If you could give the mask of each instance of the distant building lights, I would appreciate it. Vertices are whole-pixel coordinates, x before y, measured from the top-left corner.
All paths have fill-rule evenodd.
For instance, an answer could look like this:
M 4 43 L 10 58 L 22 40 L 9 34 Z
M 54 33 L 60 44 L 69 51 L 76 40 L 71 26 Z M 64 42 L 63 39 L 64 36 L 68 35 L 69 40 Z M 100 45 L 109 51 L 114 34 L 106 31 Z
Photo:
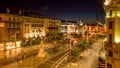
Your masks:
M 41 33 L 39 36 L 40 37 L 42 37 Z
M 60 25 L 63 26 L 68 26 L 66 25 Z
M 120 17 L 120 14 L 117 14 L 118 17 Z
M 120 42 L 120 39 L 115 39 L 115 42 L 118 43 Z
M 105 0 L 104 4 L 107 6 L 107 4 L 108 6 L 111 0 Z
M 33 34 L 30 34 L 31 39 L 33 36 Z
M 45 35 L 45 33 L 42 33 L 43 38 Z
M 19 47 L 20 47 L 21 42 L 19 41 L 16 42 L 18 48 Z
M 35 35 L 36 38 L 39 36 Z
M 25 37 L 28 38 L 28 35 Z
M 26 41 L 28 41 L 27 39 Z
M 11 45 L 12 45 L 12 43 L 8 43 Z
M 34 38 L 33 40 L 35 40 Z
M 81 27 L 83 24 L 84 23 L 80 23 Z
M 1 47 L 3 44 L 0 44 Z
M 16 44 L 19 45 L 20 43 L 20 41 L 17 41 Z
M 76 30 L 76 33 L 78 33 L 78 30 Z

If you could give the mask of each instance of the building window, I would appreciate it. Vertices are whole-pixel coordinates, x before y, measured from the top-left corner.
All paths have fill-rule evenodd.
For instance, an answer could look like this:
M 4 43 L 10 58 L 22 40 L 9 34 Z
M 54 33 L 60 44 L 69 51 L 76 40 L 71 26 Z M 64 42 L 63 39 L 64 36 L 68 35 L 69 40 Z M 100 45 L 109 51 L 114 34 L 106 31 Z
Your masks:
M 25 24 L 25 27 L 29 27 L 29 24 Z
M 11 21 L 11 17 L 9 17 L 9 21 Z
M 13 18 L 13 21 L 15 21 L 15 18 Z
M 29 27 L 29 24 L 26 25 Z
M 110 50 L 109 49 L 108 55 L 109 57 L 113 57 L 113 52 Z
M 0 17 L 0 20 L 2 20 L 2 17 Z
M 15 23 L 11 24 L 13 25 L 14 28 L 16 24 Z
M 25 26 L 26 28 L 26 23 Z
M 26 21 L 29 22 L 29 20 Z
M 112 34 L 109 34 L 109 43 L 112 43 Z
M 11 27 L 11 24 L 9 24 L 9 27 Z
M 17 24 L 17 26 L 18 28 L 20 24 Z
M 112 68 L 112 65 L 108 63 L 107 64 L 107 68 Z
M 21 19 L 17 18 L 18 21 Z
M 112 29 L 112 25 L 113 25 L 111 20 L 109 23 L 109 29 Z
M 112 10 L 110 10 L 110 12 L 109 16 L 112 16 Z

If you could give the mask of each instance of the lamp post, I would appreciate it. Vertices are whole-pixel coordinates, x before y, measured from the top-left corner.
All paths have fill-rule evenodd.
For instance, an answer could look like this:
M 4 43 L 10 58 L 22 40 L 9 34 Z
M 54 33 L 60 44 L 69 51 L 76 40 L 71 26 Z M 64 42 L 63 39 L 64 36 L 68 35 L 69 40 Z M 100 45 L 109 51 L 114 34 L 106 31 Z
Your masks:
M 32 45 L 32 39 L 33 35 L 31 33 L 30 35 L 30 45 Z
M 72 42 L 70 38 L 70 50 L 69 48 L 70 54 L 70 68 L 71 68 L 71 51 L 72 47 L 71 42 Z
M 15 33 L 15 48 L 16 46 L 17 34 L 20 32 L 18 31 L 16 32 Z

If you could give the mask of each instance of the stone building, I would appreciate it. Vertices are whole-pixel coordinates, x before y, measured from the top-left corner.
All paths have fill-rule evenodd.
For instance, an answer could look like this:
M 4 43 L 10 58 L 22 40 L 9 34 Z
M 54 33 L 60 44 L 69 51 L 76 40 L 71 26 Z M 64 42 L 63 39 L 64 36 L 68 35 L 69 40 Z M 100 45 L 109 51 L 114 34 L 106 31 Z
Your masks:
M 107 33 L 107 42 L 106 40 L 104 47 L 105 45 L 106 53 L 106 68 L 120 68 L 120 0 L 105 0 L 104 5 L 104 10 L 106 14 L 105 20 L 106 18 Z
M 28 41 L 27 40 L 33 41 L 31 40 L 34 40 L 39 37 L 40 39 L 40 37 L 44 37 L 47 38 L 47 35 L 50 35 L 51 37 L 55 37 L 54 36 L 59 34 L 61 30 L 61 20 L 48 18 L 42 17 L 37 13 L 23 13 L 22 10 L 19 10 L 17 14 L 17 11 L 16 14 L 12 14 L 9 12 L 12 12 L 8 7 L 5 13 L 0 13 L 0 50 L 4 50 L 13 48 L 20 47 L 20 41 L 24 40 Z

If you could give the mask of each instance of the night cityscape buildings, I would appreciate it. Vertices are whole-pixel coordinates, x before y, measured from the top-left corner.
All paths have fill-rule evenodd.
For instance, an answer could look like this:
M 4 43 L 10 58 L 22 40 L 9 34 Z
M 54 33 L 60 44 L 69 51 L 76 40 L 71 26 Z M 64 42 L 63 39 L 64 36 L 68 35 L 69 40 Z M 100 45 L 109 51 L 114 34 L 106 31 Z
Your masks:
M 98 68 L 96 67 L 103 68 L 120 68 L 120 49 L 119 45 L 120 41 L 120 27 L 119 29 L 120 23 L 120 19 L 119 21 L 120 15 L 120 0 L 103 0 L 103 7 L 106 15 L 105 18 L 105 24 L 101 23 L 99 20 L 99 10 L 97 5 L 96 7 L 96 21 L 94 22 L 82 20 L 82 19 L 83 18 L 74 20 L 73 18 L 71 19 L 72 20 L 68 19 L 63 20 L 53 16 L 52 18 L 48 16 L 49 17 L 46 17 L 34 11 L 35 12 L 25 12 L 22 10 L 18 10 L 17 12 L 13 11 L 9 8 L 6 8 L 6 9 L 5 13 L 0 13 L 0 60 L 8 61 L 9 62 L 10 61 L 6 59 L 11 59 L 11 55 L 16 63 L 16 60 L 19 68 L 19 64 L 31 64 L 32 67 L 37 66 L 37 68 L 42 67 L 44 64 L 36 64 L 39 62 L 41 58 L 43 62 L 44 60 L 46 65 L 47 64 L 51 64 L 51 67 L 58 66 L 62 66 L 62 62 L 70 61 L 66 64 L 63 64 L 64 68 L 72 68 L 76 67 L 81 68 L 89 68 L 87 67 L 94 68 Z M 59 62 L 53 61 L 54 59 L 55 61 L 54 56 L 50 55 L 53 51 L 53 55 L 57 55 L 58 54 L 54 52 L 60 52 L 58 51 L 63 52 L 61 56 L 59 56 Z M 10 53 L 15 51 L 11 51 L 14 49 L 19 49 L 20 47 L 20 52 L 13 56 Z M 44 11 L 46 8 L 46 12 L 49 8 L 47 3 L 43 9 Z M 4 68 L 4 62 L 1 61 L 0 67 Z M 74 59 L 77 58 L 77 64 L 76 62 L 72 62 L 72 59 Z M 37 57 L 33 55 L 33 52 L 37 52 Z M 54 8 L 59 7 L 61 10 L 60 5 L 55 6 Z M 10 51 L 8 56 L 6 56 L 8 50 L 9 51 Z M 19 63 L 18 59 L 22 59 L 23 60 Z M 45 59 L 46 55 L 47 57 L 49 56 L 48 60 Z M 79 60 L 76 55 L 80 56 Z M 36 62 L 36 57 L 38 62 L 34 63 L 35 60 Z M 104 59 L 99 59 L 103 57 L 104 55 Z M 100 18 L 102 14 L 103 13 L 100 13 Z M 29 48 L 31 48 L 30 51 L 29 53 Z M 27 57 L 29 60 L 26 61 Z M 67 7 L 68 4 L 64 6 Z M 93 18 L 94 15 L 90 17 Z M 51 61 L 50 57 L 51 58 L 53 59 Z M 76 3 L 77 5 L 78 7 L 78 3 Z M 89 14 L 89 12 L 85 14 Z M 32 58 L 28 58 L 31 57 L 32 55 Z M 26 54 L 30 53 L 29 54 L 29 55 Z M 2 56 L 3 59 L 1 59 Z M 99 2 L 98 0 L 96 1 Z M 64 3 L 67 1 L 63 2 Z M 85 1 L 80 1 L 83 2 Z M 98 5 L 99 3 L 96 4 Z M 33 61 L 32 63 L 30 62 Z M 9 63 L 8 66 L 9 68 Z
M 27 14 L 31 16 L 24 16 L 21 10 L 18 11 L 18 14 L 10 14 L 10 12 L 13 12 L 8 8 L 6 9 L 6 13 L 2 13 L 0 14 L 0 18 L 1 24 L 0 22 L 1 28 L 0 41 L 1 43 L 0 50 L 5 50 L 13 48 L 20 47 L 20 42 L 24 40 L 25 42 L 30 41 L 30 45 L 32 44 L 31 40 L 35 40 L 39 37 L 43 37 L 42 36 L 46 37 L 46 42 L 49 38 L 49 36 L 53 37 L 55 37 L 53 38 L 58 37 L 59 33 L 69 34 L 71 33 L 75 33 L 80 34 L 81 32 L 84 36 L 84 32 L 86 31 L 90 33 L 89 34 L 93 35 L 95 31 L 99 33 L 102 31 L 104 31 L 104 27 L 100 26 L 101 25 L 97 26 L 97 23 L 89 24 L 90 23 L 85 23 L 78 21 L 79 22 L 71 21 L 64 21 L 57 19 L 53 19 L 49 18 L 41 17 L 37 15 L 37 16 L 34 14 L 31 13 Z
M 106 61 L 105 59 L 106 63 L 106 68 L 119 68 L 120 66 L 120 45 L 119 47 L 120 43 L 119 45 L 120 39 L 120 26 L 119 28 L 120 24 L 120 0 L 105 0 L 104 5 L 104 9 L 106 13 L 106 18 L 105 16 L 106 21 L 107 31 L 107 42 L 106 40 L 104 47 L 105 45 L 106 53 Z
M 13 12 L 8 9 L 10 8 L 7 8 L 6 13 L 1 13 L 0 16 L 0 33 L 1 31 L 0 38 L 1 46 L 0 50 L 5 50 L 13 48 L 20 47 L 20 45 L 19 45 L 21 40 L 23 40 L 27 41 L 31 39 L 31 37 L 33 41 L 34 40 L 39 37 L 46 36 L 48 37 L 49 35 L 53 37 L 54 36 L 58 34 L 59 32 L 60 34 L 61 28 L 61 22 L 60 20 L 52 19 L 37 17 L 36 18 L 34 14 L 30 14 L 34 16 L 30 17 L 31 16 L 25 16 L 21 15 L 22 12 L 19 13 L 21 14 L 11 14 L 8 12 Z M 19 44 L 17 45 L 14 44 Z

